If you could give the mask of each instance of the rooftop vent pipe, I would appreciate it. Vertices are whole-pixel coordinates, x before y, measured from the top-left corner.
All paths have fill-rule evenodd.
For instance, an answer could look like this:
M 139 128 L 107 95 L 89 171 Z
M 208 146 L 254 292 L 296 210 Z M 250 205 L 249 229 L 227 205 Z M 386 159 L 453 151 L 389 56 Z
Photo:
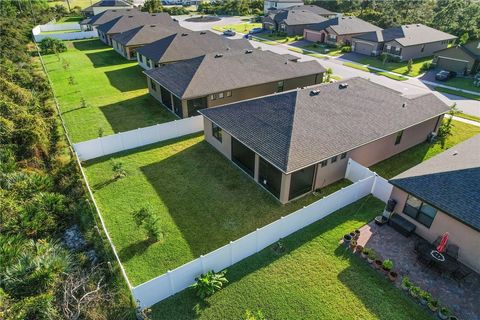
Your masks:
M 247 50 L 246 49 L 245 54 L 249 54 L 253 53 L 253 50 Z
M 310 92 L 310 96 L 315 96 L 319 95 L 320 91 L 321 90 L 315 89 L 317 90 L 311 90 Z
M 189 34 L 187 33 L 182 33 L 181 36 L 187 36 Z
M 218 53 L 220 54 L 215 54 L 215 56 L 213 57 L 218 58 L 223 57 L 223 54 L 222 54 Z
M 348 88 L 348 83 L 340 83 L 339 85 L 339 89 L 344 89 Z
M 202 35 L 207 33 L 205 31 L 201 31 L 200 34 Z
M 407 104 L 405 101 L 402 105 L 402 108 L 404 108 L 408 105 Z

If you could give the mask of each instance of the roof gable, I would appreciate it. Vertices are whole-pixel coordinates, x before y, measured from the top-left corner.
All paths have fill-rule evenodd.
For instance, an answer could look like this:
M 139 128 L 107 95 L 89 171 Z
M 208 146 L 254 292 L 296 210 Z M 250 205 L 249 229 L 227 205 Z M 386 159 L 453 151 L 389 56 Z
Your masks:
M 374 31 L 378 31 L 382 30 L 381 28 L 376 26 L 361 19 L 356 17 L 348 16 L 343 16 L 339 17 L 336 17 L 320 23 L 308 26 L 308 29 L 320 31 L 330 27 L 337 35 L 357 34 L 362 33 Z
M 129 30 L 140 26 L 153 24 L 158 25 L 164 25 L 164 26 L 176 24 L 167 13 L 154 13 L 150 14 L 148 13 L 142 12 L 142 14 L 135 14 L 123 15 L 97 27 L 98 30 L 104 33 L 109 34 L 114 34 L 124 32 Z
M 162 39 L 171 35 L 175 34 L 179 32 L 185 32 L 188 30 L 175 24 L 169 25 L 163 26 L 165 25 L 145 25 L 137 27 L 122 33 L 118 34 L 113 37 L 114 40 L 124 45 L 141 45 L 150 43 L 157 40 Z

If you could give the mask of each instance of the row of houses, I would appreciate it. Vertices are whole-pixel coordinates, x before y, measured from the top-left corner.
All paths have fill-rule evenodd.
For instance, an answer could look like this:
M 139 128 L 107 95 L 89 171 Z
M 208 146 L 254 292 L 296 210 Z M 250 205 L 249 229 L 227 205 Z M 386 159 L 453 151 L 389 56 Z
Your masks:
M 353 78 L 330 84 L 323 83 L 325 68 L 315 61 L 303 62 L 292 56 L 254 49 L 247 39 L 232 40 L 208 31 L 193 31 L 183 28 L 166 14 L 148 14 L 125 9 L 105 11 L 82 22 L 86 28 L 97 28 L 103 42 L 114 47 L 116 51 L 127 59 L 136 59 L 144 71 L 150 94 L 165 108 L 181 118 L 199 115 L 203 116 L 205 140 L 212 146 L 212 152 L 218 152 L 247 175 L 280 203 L 284 204 L 326 187 L 344 177 L 348 159 L 352 159 L 367 167 L 435 137 L 448 106 L 431 93 L 413 96 L 408 96 L 362 78 Z M 449 175 L 431 174 L 433 180 L 426 181 L 427 171 L 439 167 L 426 165 L 416 171 L 408 172 L 391 180 L 395 187 L 391 197 L 397 200 L 397 211 L 407 220 L 418 226 L 418 233 L 428 239 L 439 233 L 447 220 L 452 237 L 459 240 L 464 235 L 478 238 L 479 220 L 467 212 L 478 208 L 467 205 L 448 205 L 459 198 L 434 196 L 424 191 L 426 184 L 449 184 Z M 468 145 L 461 150 L 462 157 L 444 156 L 443 164 L 461 160 L 459 166 L 446 168 L 469 177 L 478 177 L 478 157 L 468 155 Z M 477 266 L 469 257 L 478 258 L 474 246 L 467 244 L 461 248 L 470 266 Z M 467 184 L 461 194 L 470 197 L 479 190 Z M 462 165 L 472 166 L 472 160 L 476 171 L 462 171 Z M 458 188 L 463 186 L 461 180 L 455 180 Z M 464 153 L 468 160 L 462 160 Z

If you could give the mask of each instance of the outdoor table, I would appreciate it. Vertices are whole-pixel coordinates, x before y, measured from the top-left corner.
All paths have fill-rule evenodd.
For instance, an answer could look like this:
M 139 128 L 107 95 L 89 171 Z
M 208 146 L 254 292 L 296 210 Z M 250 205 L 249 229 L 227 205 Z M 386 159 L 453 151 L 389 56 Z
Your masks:
M 445 262 L 445 260 L 446 260 L 444 255 L 436 250 L 431 250 L 430 254 L 433 259 L 433 261 L 441 262 Z

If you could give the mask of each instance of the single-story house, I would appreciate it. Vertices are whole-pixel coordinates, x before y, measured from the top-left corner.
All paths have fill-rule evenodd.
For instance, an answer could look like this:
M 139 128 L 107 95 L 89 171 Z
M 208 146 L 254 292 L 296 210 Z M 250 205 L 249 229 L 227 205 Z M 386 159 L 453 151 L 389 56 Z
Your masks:
M 250 50 L 232 50 L 220 53 L 211 53 L 195 58 L 165 65 L 160 67 L 144 71 L 147 77 L 149 93 L 180 118 L 198 115 L 198 110 L 248 99 L 305 86 L 321 83 L 326 70 L 317 61 L 297 62 L 291 61 L 289 57 L 258 49 Z
M 112 45 L 112 37 L 118 34 L 135 28 L 140 26 L 147 25 L 152 25 L 165 26 L 163 27 L 178 25 L 178 23 L 172 20 L 168 13 L 148 13 L 144 12 L 140 14 L 128 15 L 124 15 L 116 18 L 108 22 L 98 26 L 97 29 L 99 36 L 100 40 L 106 44 Z
M 264 14 L 266 14 L 271 10 L 278 10 L 290 7 L 296 5 L 303 5 L 305 1 L 301 0 L 264 0 Z
M 473 75 L 480 71 L 480 40 L 475 40 L 459 46 L 452 47 L 435 52 L 433 62 L 438 68 L 445 69 L 451 71 L 456 71 L 457 73 L 466 75 L 471 74 Z
M 447 48 L 449 44 L 458 37 L 449 34 L 421 24 L 411 24 L 393 28 L 370 32 L 352 37 L 352 51 L 358 53 L 367 55 L 376 56 L 385 53 L 398 57 L 403 61 L 413 59 L 431 56 L 436 51 Z
M 349 157 L 365 166 L 370 166 L 425 141 L 432 132 L 436 132 L 444 115 L 450 108 L 432 93 L 414 97 L 403 96 L 398 92 L 359 77 L 346 80 L 342 83 L 324 84 L 230 104 L 215 108 L 199 110 L 204 117 L 204 129 L 206 141 L 238 166 L 282 203 L 286 203 L 344 178 Z
M 229 50 L 241 50 L 254 49 L 247 39 L 231 39 L 221 36 L 210 31 L 197 31 L 185 30 L 187 31 L 173 34 L 144 46 L 137 50 L 137 58 L 139 65 L 145 69 L 149 69 L 174 62 L 191 59 L 197 57 L 210 53 L 218 53 L 225 52 Z
M 270 11 L 262 20 L 262 25 L 263 29 L 278 32 L 284 32 L 288 35 L 303 35 L 304 28 L 311 24 L 316 24 L 327 20 L 336 16 L 338 14 L 315 5 L 297 5 L 280 10 Z
M 315 7 L 324 10 L 324 9 L 313 5 L 311 6 L 296 6 L 281 10 L 271 12 L 263 18 L 262 25 L 263 29 L 272 31 L 273 32 L 283 32 L 290 36 L 295 35 L 303 35 L 303 32 L 306 26 L 322 22 L 328 20 L 327 18 L 314 12 L 311 7 Z M 329 11 L 328 12 L 333 15 L 335 14 Z
M 85 19 L 80 22 L 80 24 L 82 31 L 91 31 L 96 29 L 96 27 L 103 24 L 125 15 L 134 15 L 138 14 L 142 15 L 145 14 L 136 8 L 129 9 L 115 9 L 104 11 L 91 17 Z
M 164 38 L 178 33 L 185 34 L 192 31 L 181 27 L 177 24 L 161 25 L 150 24 L 137 27 L 132 29 L 115 35 L 112 39 L 112 46 L 116 51 L 129 60 L 137 60 L 136 50 L 143 46 Z
M 340 16 L 320 23 L 307 26 L 304 31 L 304 38 L 310 41 L 335 45 L 350 44 L 353 36 L 354 36 L 368 32 L 377 31 L 381 31 L 382 29 L 374 25 L 359 18 L 350 16 Z
M 471 138 L 392 178 L 390 182 L 394 187 L 392 191 L 391 198 L 397 201 L 395 212 L 417 226 L 414 233 L 431 242 L 446 232 L 450 233 L 448 243 L 453 243 L 459 247 L 458 260 L 480 273 L 480 169 L 480 134 Z
M 133 6 L 131 2 L 123 0 L 103 0 L 98 2 L 97 2 L 90 6 L 85 8 L 81 11 L 84 16 L 86 17 L 90 17 L 98 14 L 103 12 L 107 10 L 116 9 L 122 9 L 133 8 Z

